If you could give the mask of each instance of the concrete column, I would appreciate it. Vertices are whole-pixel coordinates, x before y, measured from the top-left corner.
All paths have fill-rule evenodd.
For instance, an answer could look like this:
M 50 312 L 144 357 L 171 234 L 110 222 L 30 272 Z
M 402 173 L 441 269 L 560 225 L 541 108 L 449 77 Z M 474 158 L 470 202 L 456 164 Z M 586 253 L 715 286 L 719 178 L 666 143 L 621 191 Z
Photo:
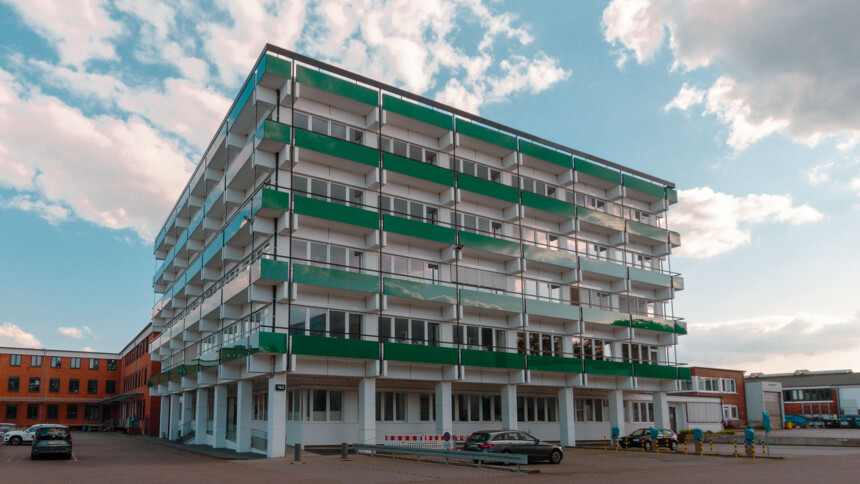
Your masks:
M 249 380 L 238 380 L 237 385 L 236 431 L 236 436 L 237 452 L 246 452 L 250 451 L 251 445 L 251 425 L 253 413 L 253 407 L 252 382 Z
M 170 397 L 169 424 L 169 439 L 173 440 L 178 438 L 180 422 L 180 394 L 172 394 Z
M 611 390 L 609 393 L 609 413 L 610 427 L 618 427 L 620 436 L 626 435 L 624 417 L 624 406 L 623 391 L 619 390 Z
M 182 414 L 180 418 L 180 432 L 184 435 L 195 430 L 191 424 L 194 413 L 193 393 L 190 391 L 182 393 L 181 397 L 182 399 Z
M 217 385 L 214 387 L 213 412 L 213 448 L 222 448 L 226 446 L 227 393 L 227 385 Z
M 358 442 L 362 444 L 375 444 L 376 436 L 375 416 L 376 404 L 376 399 L 375 378 L 361 378 L 359 381 L 358 404 L 359 428 Z
M 441 381 L 436 383 L 435 390 L 435 407 L 436 435 L 442 435 L 446 432 L 453 432 L 452 413 L 452 386 L 450 381 Z
M 267 456 L 272 458 L 285 456 L 287 398 L 286 385 L 286 373 L 278 373 L 269 378 L 268 385 L 268 411 L 267 434 Z M 284 390 L 277 390 L 275 385 L 284 385 Z
M 502 429 L 517 429 L 517 392 L 516 385 L 503 385 L 501 389 L 502 424 Z
M 654 427 L 662 429 L 667 429 L 671 428 L 669 409 L 668 401 L 666 392 L 655 392 L 652 394 L 654 411 Z
M 208 389 L 204 388 L 198 388 L 196 391 L 196 418 L 195 427 L 196 443 L 207 443 L 206 437 L 208 413 Z
M 159 423 L 159 438 L 167 438 L 169 435 L 169 415 L 170 397 L 166 395 L 161 396 Z
M 567 447 L 571 447 L 575 446 L 575 428 L 573 387 L 563 387 L 558 389 L 559 416 L 560 436 L 560 445 Z

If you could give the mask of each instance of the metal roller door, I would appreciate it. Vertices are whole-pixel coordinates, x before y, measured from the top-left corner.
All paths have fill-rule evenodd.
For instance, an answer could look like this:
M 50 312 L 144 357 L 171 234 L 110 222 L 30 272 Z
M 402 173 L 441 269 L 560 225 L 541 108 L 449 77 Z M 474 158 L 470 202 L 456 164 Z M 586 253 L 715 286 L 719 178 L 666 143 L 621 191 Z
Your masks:
M 771 425 L 773 429 L 783 429 L 783 421 L 782 406 L 780 400 L 780 394 L 777 392 L 764 392 L 764 403 L 765 411 L 769 414 L 771 421 Z

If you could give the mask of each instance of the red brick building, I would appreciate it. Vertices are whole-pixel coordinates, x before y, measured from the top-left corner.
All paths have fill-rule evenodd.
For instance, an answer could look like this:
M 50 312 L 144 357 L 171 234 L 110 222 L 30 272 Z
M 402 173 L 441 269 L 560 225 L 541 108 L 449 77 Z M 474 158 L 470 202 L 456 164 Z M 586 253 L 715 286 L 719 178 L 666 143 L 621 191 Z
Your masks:
M 140 333 L 122 350 L 121 357 L 122 366 L 121 385 L 121 393 L 112 400 L 118 404 L 117 426 L 126 429 L 129 434 L 158 436 L 158 431 L 161 399 L 157 397 L 149 397 L 148 381 L 151 376 L 160 374 L 161 362 L 150 359 L 149 346 L 150 342 L 161 334 L 153 331 L 151 323 Z
M 723 425 L 727 427 L 740 427 L 744 425 L 747 419 L 744 383 L 744 372 L 737 370 L 697 367 L 691 367 L 691 379 L 682 390 L 686 395 L 706 397 L 719 397 L 721 401 L 721 406 L 723 417 Z

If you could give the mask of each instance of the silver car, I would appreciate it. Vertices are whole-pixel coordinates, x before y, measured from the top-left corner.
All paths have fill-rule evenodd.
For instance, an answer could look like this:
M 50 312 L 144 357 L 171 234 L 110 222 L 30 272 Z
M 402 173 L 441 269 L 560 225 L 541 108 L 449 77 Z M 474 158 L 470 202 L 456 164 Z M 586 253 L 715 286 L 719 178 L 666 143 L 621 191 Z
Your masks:
M 523 431 L 513 430 L 501 430 L 497 431 L 481 431 L 473 433 L 464 444 L 464 450 L 470 451 L 507 453 L 527 455 L 529 461 L 546 460 L 553 464 L 559 464 L 563 458 L 563 451 L 561 446 L 547 442 L 544 442 L 528 433 Z

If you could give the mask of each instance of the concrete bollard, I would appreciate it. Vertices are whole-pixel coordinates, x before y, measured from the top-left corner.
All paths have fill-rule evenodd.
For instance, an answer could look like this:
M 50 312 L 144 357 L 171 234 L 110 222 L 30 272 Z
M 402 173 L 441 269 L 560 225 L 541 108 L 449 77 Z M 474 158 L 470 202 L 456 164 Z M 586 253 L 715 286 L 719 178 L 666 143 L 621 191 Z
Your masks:
M 341 458 L 345 460 L 346 460 L 348 455 L 348 444 L 344 441 L 341 446 Z
M 300 462 L 301 460 L 301 445 L 300 443 L 296 443 L 294 447 L 294 461 L 296 462 Z

